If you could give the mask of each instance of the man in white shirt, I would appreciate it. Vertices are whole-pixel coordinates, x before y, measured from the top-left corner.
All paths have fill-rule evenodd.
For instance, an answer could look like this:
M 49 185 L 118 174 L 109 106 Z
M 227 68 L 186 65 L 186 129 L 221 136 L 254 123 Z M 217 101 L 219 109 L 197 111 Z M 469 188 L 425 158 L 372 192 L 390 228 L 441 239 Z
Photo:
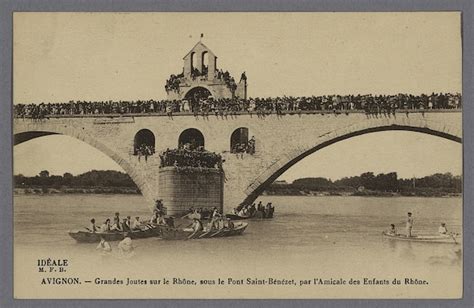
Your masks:
M 135 216 L 135 220 L 132 223 L 132 227 L 131 225 L 132 230 L 141 230 L 141 224 L 139 220 L 139 219 L 138 215 L 136 218 Z

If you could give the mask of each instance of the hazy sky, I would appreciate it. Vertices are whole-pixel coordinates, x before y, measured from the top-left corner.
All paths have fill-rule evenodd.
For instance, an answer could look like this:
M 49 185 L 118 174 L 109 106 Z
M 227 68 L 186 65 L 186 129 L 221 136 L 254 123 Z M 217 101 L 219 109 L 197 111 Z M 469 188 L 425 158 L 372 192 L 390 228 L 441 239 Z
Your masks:
M 373 93 L 427 93 L 443 91 L 461 92 L 461 72 L 460 15 L 456 13 L 256 13 L 251 14 L 237 13 L 203 14 L 189 13 L 114 13 L 21 13 L 14 16 L 14 102 L 21 102 L 116 99 L 140 99 L 165 98 L 164 84 L 170 74 L 182 72 L 182 59 L 204 33 L 203 41 L 218 57 L 218 67 L 229 70 L 237 79 L 244 70 L 248 77 L 250 96 L 259 96 Z
M 14 103 L 27 102 L 83 100 L 158 99 L 165 98 L 164 83 L 170 74 L 182 72 L 183 57 L 199 39 L 200 34 L 204 33 L 203 41 L 218 57 L 218 67 L 229 71 L 238 79 L 242 71 L 246 71 L 248 78 L 248 92 L 251 97 L 261 96 L 378 93 L 401 93 L 461 92 L 461 65 L 460 14 L 454 13 L 232 13 L 132 13 L 23 13 L 14 15 Z M 322 176 L 334 179 L 367 171 L 382 172 L 397 171 L 403 177 L 420 176 L 438 172 L 461 173 L 461 145 L 439 138 L 417 133 L 385 132 L 365 135 L 338 143 L 322 150 L 302 161 L 281 177 L 288 180 L 305 176 Z M 118 169 L 117 165 L 101 153 L 74 139 L 62 136 L 48 136 L 15 146 L 15 173 L 33 175 L 46 168 L 56 175 L 68 171 L 76 174 L 92 169 Z M 334 163 L 348 166 L 343 174 L 331 167 Z

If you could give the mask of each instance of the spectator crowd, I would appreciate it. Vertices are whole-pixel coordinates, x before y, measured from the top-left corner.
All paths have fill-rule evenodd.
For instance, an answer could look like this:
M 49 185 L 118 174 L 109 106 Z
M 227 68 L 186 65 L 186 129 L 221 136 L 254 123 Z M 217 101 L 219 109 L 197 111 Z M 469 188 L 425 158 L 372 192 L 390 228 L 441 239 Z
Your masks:
M 206 116 L 213 113 L 217 116 L 231 115 L 243 112 L 254 113 L 261 115 L 274 113 L 281 114 L 288 112 L 311 111 L 324 111 L 345 112 L 353 110 L 364 111 L 371 114 L 386 113 L 392 113 L 398 110 L 457 109 L 462 108 L 461 94 L 435 93 L 429 95 L 414 95 L 408 94 L 386 95 L 339 95 L 300 97 L 287 96 L 272 98 L 253 98 L 245 99 L 235 98 L 231 99 L 227 98 L 217 99 L 209 98 L 190 101 L 186 100 L 148 100 L 126 101 L 72 101 L 64 103 L 14 104 L 14 117 L 40 119 L 46 118 L 50 116 L 73 115 L 135 114 L 166 114 L 170 116 L 175 113 L 191 113 L 195 116 L 201 115 Z M 168 90 L 174 90 L 173 86 Z
M 237 154 L 237 157 L 243 158 L 243 153 L 245 153 L 253 155 L 255 152 L 255 137 L 253 136 L 246 142 L 236 142 L 236 143 L 232 145 L 231 153 Z
M 170 91 L 173 91 L 179 93 L 181 84 L 186 84 L 186 79 L 184 76 L 184 72 L 177 75 L 173 74 L 166 81 L 165 90 L 168 95 Z M 223 81 L 232 93 L 237 89 L 237 84 L 235 81 L 234 77 L 232 77 L 228 71 L 224 71 L 221 69 L 215 71 L 215 81 Z M 201 73 L 197 68 L 192 68 L 191 72 L 191 76 L 192 80 L 200 79 L 203 80 L 208 80 L 208 66 L 203 66 L 203 69 Z M 246 76 L 244 71 L 241 76 L 241 80 L 247 80 Z
M 134 152 L 134 154 L 138 156 L 138 158 L 139 162 L 142 156 L 145 157 L 145 161 L 147 161 L 149 156 L 153 155 L 155 153 L 155 149 L 154 146 L 143 143 L 135 147 Z
M 222 170 L 222 164 L 224 161 L 221 155 L 211 152 L 205 150 L 201 147 L 194 149 L 190 149 L 182 147 L 177 149 L 168 149 L 160 154 L 160 167 L 168 167 L 173 166 L 180 170 L 190 168 L 206 168 L 210 169 L 214 168 L 217 169 Z

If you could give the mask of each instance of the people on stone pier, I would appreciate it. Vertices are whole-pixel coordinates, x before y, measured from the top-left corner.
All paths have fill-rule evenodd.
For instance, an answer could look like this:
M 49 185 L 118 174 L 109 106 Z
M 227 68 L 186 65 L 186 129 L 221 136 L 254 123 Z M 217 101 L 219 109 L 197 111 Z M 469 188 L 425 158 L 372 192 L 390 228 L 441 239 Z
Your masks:
M 160 154 L 160 167 L 167 167 L 174 166 L 179 170 L 183 170 L 189 168 L 201 168 L 222 169 L 222 164 L 223 160 L 221 155 L 216 153 L 210 152 L 203 149 L 202 146 L 193 146 L 189 143 L 181 145 L 178 149 L 168 149 L 164 151 Z
M 38 104 L 32 103 L 24 104 L 20 103 L 14 105 L 13 110 L 14 118 L 30 118 L 36 121 L 41 121 L 53 116 L 59 117 L 64 116 L 88 116 L 138 114 L 158 114 L 171 116 L 176 113 L 191 113 L 196 116 L 214 114 L 218 116 L 225 116 L 244 112 L 253 113 L 263 117 L 269 114 L 276 114 L 280 115 L 302 111 L 313 112 L 327 112 L 342 113 L 355 110 L 363 111 L 370 115 L 384 114 L 389 115 L 398 110 L 458 109 L 462 108 L 462 98 L 460 93 L 433 93 L 417 95 L 407 94 L 383 95 L 337 95 L 305 96 L 299 97 L 287 96 L 268 98 L 259 97 L 246 99 L 234 98 L 225 98 L 215 99 L 211 98 L 195 100 L 191 102 L 187 100 L 157 100 L 117 101 L 72 101 L 59 103 L 43 102 Z M 226 72 L 218 72 L 217 78 L 223 78 L 231 89 L 236 87 L 235 80 Z M 174 91 L 178 82 L 174 81 L 174 86 L 166 86 L 167 91 Z M 173 80 L 180 80 L 176 75 Z

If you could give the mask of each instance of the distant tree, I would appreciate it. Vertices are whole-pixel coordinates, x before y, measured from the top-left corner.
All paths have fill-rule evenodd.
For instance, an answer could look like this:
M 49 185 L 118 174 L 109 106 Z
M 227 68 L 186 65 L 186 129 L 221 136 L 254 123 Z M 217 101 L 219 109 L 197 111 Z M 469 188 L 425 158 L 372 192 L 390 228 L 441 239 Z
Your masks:
M 67 172 L 63 174 L 62 186 L 63 185 L 67 185 L 67 186 L 71 185 L 72 182 L 74 178 L 74 176 L 70 173 Z
M 39 175 L 41 178 L 45 178 L 49 177 L 50 173 L 49 175 L 49 171 L 45 170 L 44 170 L 40 172 Z

